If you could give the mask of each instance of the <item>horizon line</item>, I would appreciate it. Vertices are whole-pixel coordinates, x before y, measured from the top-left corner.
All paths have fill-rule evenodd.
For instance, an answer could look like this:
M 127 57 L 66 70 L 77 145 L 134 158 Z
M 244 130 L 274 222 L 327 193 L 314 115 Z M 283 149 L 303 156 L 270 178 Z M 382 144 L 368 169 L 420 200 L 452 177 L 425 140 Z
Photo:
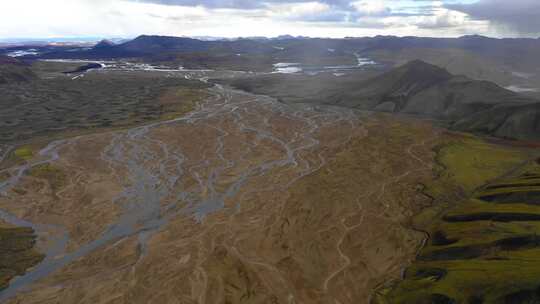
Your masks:
M 61 36 L 39 37 L 0 37 L 0 43 L 13 43 L 36 42 L 54 42 L 55 40 L 59 41 L 88 42 L 92 42 L 104 40 L 131 40 L 145 36 L 183 38 L 189 38 L 199 40 L 209 39 L 210 40 L 228 40 L 251 39 L 274 39 L 288 36 L 292 38 L 301 39 L 327 39 L 331 40 L 350 39 L 374 38 L 381 37 L 410 38 L 448 39 L 457 39 L 467 37 L 480 37 L 499 40 L 510 39 L 525 39 L 538 40 L 540 37 L 523 37 L 519 36 L 497 37 L 478 34 L 472 34 L 456 36 L 441 36 L 403 35 L 378 35 L 331 37 L 319 36 L 295 35 L 286 34 L 274 36 L 266 36 L 262 35 L 226 37 L 222 36 L 202 35 L 183 35 L 147 34 L 138 34 L 140 35 L 128 36 Z

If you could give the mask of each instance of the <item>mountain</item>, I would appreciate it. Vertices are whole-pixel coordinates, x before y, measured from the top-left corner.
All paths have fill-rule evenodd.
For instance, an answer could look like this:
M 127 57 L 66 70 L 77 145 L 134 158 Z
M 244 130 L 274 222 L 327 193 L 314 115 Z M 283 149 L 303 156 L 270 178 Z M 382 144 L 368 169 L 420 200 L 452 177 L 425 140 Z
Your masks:
M 334 49 L 328 50 L 338 42 L 325 39 L 311 39 L 306 41 L 295 39 L 289 41 L 257 40 L 240 38 L 235 40 L 205 41 L 184 37 L 150 36 L 144 35 L 124 43 L 116 45 L 101 43 L 90 50 L 84 50 L 79 52 L 67 51 L 43 55 L 47 58 L 72 58 L 77 57 L 87 59 L 130 58 L 138 58 L 150 63 L 174 66 L 183 66 L 187 68 L 202 68 L 259 71 L 271 71 L 275 62 L 295 62 L 307 65 L 325 65 L 329 66 L 344 65 L 354 65 L 357 61 L 353 54 Z
M 504 87 L 519 86 L 517 87 L 540 88 L 540 62 L 537 57 L 540 52 L 540 40 L 519 38 L 509 39 L 497 39 L 474 35 L 455 38 L 392 37 L 376 37 L 372 39 L 352 39 L 346 47 L 355 49 L 364 56 L 379 62 L 385 62 L 397 66 L 412 60 L 419 59 L 445 68 L 454 74 L 465 75 L 474 79 L 488 80 Z M 540 97 L 540 90 L 537 95 L 533 92 L 527 94 Z
M 366 52 L 385 49 L 388 50 L 416 49 L 459 49 L 469 51 L 473 53 L 493 58 L 506 59 L 510 59 L 518 55 L 530 58 L 535 56 L 540 48 L 540 40 L 527 38 L 510 38 L 500 39 L 492 38 L 476 35 L 470 35 L 457 38 L 443 38 L 411 37 L 378 36 L 363 42 L 365 47 L 362 51 Z M 522 58 L 517 58 L 515 61 L 519 62 Z
M 533 102 L 534 100 L 505 89 L 491 82 L 475 80 L 462 76 L 454 76 L 444 69 L 421 61 L 416 60 L 376 77 L 359 83 L 356 89 L 346 90 L 337 103 L 357 108 L 412 114 L 417 114 L 439 119 L 456 120 L 474 113 L 488 109 L 494 105 L 501 104 L 521 104 Z
M 331 48 L 342 52 L 368 54 L 378 57 L 385 57 L 385 54 L 393 54 L 397 56 L 405 50 L 429 50 L 429 54 L 438 52 L 442 50 L 460 50 L 469 54 L 512 66 L 516 68 L 528 70 L 539 67 L 537 56 L 540 50 L 540 39 L 497 39 L 480 36 L 465 36 L 457 38 L 396 37 L 392 36 L 384 36 L 338 39 L 332 39 L 297 37 L 285 35 L 272 39 L 257 37 L 233 39 L 197 39 L 182 37 L 143 35 L 132 40 L 115 45 L 107 43 L 99 43 L 95 47 L 108 46 L 116 50 L 114 54 L 120 54 L 119 50 L 134 52 L 140 54 L 145 54 L 158 52 L 179 51 L 186 53 L 193 52 L 205 52 L 215 48 L 235 46 L 239 42 L 250 41 L 258 45 L 264 45 L 268 48 L 276 43 L 281 47 L 288 48 L 294 46 L 302 47 L 306 50 L 317 47 Z M 92 54 L 92 50 L 88 51 L 81 48 L 79 55 Z M 420 52 L 417 59 L 426 60 Z
M 417 60 L 376 77 L 367 80 L 360 83 L 357 89 L 346 92 L 339 103 L 344 103 L 352 107 L 376 108 L 380 107 L 388 109 L 390 111 L 400 112 L 405 110 L 409 105 L 409 103 L 414 97 L 430 87 L 449 81 L 453 76 L 445 70 L 433 65 L 428 64 Z M 362 97 L 361 104 L 351 99 Z
M 415 60 L 376 76 L 368 77 L 358 74 L 341 77 L 330 77 L 326 75 L 311 77 L 292 75 L 285 76 L 267 75 L 232 80 L 223 82 L 237 88 L 261 94 L 271 95 L 286 103 L 305 102 L 341 106 L 364 110 L 409 114 L 446 121 L 454 129 L 516 139 L 540 140 L 540 101 L 517 94 L 488 81 L 474 80 L 464 76 L 454 76 L 445 69 L 418 60 Z
M 485 111 L 482 111 L 466 117 L 456 122 L 451 128 L 455 130 L 479 133 L 503 138 L 527 140 L 540 140 L 540 102 L 525 104 L 505 104 L 497 105 Z
M 206 41 L 183 37 L 158 36 L 148 35 L 142 35 L 132 40 L 119 44 L 113 44 L 106 41 L 102 41 L 90 49 L 70 50 L 62 50 L 45 53 L 40 57 L 47 59 L 57 58 L 74 59 L 107 59 L 130 58 L 141 58 L 155 61 L 155 57 L 171 57 L 170 55 L 194 54 L 205 55 L 211 54 L 215 55 L 243 53 L 259 53 L 273 51 L 271 47 L 253 40 L 241 39 L 233 41 Z
M 145 54 L 175 51 L 190 52 L 196 52 L 207 51 L 213 43 L 209 41 L 203 41 L 190 38 L 163 36 L 155 36 L 143 35 L 136 38 L 135 39 L 119 45 L 116 48 L 131 52 Z
M 104 39 L 99 42 L 92 48 L 96 49 L 100 49 L 112 47 L 116 44 L 110 40 Z
M 161 64 L 175 66 L 179 64 L 186 66 L 201 66 L 199 62 L 191 62 L 189 58 L 204 58 L 217 63 L 207 66 L 211 68 L 235 69 L 243 65 L 228 63 L 237 61 L 231 56 L 251 56 L 247 60 L 258 63 L 259 69 L 246 69 L 253 71 L 272 71 L 272 64 L 280 62 L 296 62 L 312 66 L 322 66 L 349 65 L 356 60 L 354 53 L 386 65 L 396 67 L 413 60 L 421 60 L 447 69 L 450 73 L 462 75 L 475 79 L 491 81 L 503 87 L 530 88 L 528 95 L 540 97 L 540 61 L 536 59 L 540 51 L 540 39 L 498 39 L 479 36 L 465 36 L 457 38 L 440 38 L 384 36 L 338 39 L 295 37 L 286 35 L 271 39 L 260 37 L 229 39 L 197 39 L 182 37 L 143 35 L 129 41 L 113 45 L 106 43 L 101 43 L 90 49 L 83 47 L 58 48 L 53 50 L 38 48 L 39 56 L 33 57 L 48 59 L 58 58 L 71 59 L 106 59 L 135 58 L 150 62 L 162 60 Z M 267 58 L 271 58 L 270 63 L 265 62 Z
M 31 70 L 27 64 L 17 59 L 6 56 L 0 55 L 0 85 L 5 84 L 15 83 L 22 82 L 28 82 L 37 79 L 36 74 Z

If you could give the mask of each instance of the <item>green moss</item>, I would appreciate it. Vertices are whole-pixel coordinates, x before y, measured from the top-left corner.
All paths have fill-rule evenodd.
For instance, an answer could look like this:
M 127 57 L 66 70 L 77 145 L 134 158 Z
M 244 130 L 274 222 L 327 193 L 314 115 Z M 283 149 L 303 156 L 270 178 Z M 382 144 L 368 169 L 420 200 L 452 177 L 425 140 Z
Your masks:
M 482 299 L 484 303 L 500 303 L 504 297 L 523 290 L 536 289 L 540 284 L 540 260 L 533 257 L 538 255 L 539 251 L 530 251 L 527 256 L 530 260 L 521 261 L 513 260 L 473 260 L 442 262 L 417 263 L 407 271 L 406 279 L 386 296 L 389 303 L 425 303 L 434 294 L 446 295 L 457 303 L 470 303 L 472 299 Z M 435 267 L 443 267 L 449 270 L 447 274 L 439 280 L 430 280 L 419 278 L 415 275 L 423 268 Z
M 31 159 L 33 155 L 33 151 L 28 147 L 22 147 L 20 148 L 15 150 L 14 153 L 15 157 L 19 159 L 26 160 L 27 160 Z
M 505 148 L 488 143 L 480 139 L 472 137 L 462 137 L 457 139 L 453 139 L 446 143 L 438 149 L 437 159 L 441 166 L 440 178 L 428 187 L 427 192 L 436 197 L 448 192 L 448 189 L 457 188 L 465 193 L 470 193 L 477 188 L 509 171 L 523 162 L 524 158 L 523 152 L 515 149 Z
M 415 226 L 430 233 L 430 238 L 414 263 L 407 269 L 403 280 L 377 292 L 374 302 L 383 303 L 535 303 L 540 285 L 540 236 L 540 208 L 540 204 L 534 204 L 529 201 L 520 201 L 519 198 L 529 198 L 540 189 L 537 176 L 540 172 L 540 165 L 534 161 L 525 162 L 527 155 L 519 151 L 495 146 L 473 138 L 453 140 L 438 150 L 438 158 L 442 168 L 439 179 L 427 187 L 427 191 L 435 196 L 436 201 L 453 196 L 445 195 L 445 191 L 461 191 L 462 199 L 437 203 L 415 218 Z
M 43 255 L 34 250 L 35 240 L 35 236 L 33 230 L 30 228 L 0 228 L 0 290 L 4 289 L 9 285 L 9 281 L 15 276 L 24 274 L 26 270 L 40 262 L 44 257 Z

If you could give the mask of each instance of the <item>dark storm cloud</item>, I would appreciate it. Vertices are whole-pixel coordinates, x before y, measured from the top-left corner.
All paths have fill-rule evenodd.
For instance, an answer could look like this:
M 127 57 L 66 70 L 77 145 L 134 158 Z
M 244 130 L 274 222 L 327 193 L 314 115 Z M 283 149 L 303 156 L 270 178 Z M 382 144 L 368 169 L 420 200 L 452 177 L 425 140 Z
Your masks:
M 540 0 L 481 0 L 471 4 L 447 4 L 446 7 L 450 9 L 460 11 L 467 14 L 472 18 L 478 20 L 487 20 L 497 25 L 507 27 L 523 34 L 540 33 Z

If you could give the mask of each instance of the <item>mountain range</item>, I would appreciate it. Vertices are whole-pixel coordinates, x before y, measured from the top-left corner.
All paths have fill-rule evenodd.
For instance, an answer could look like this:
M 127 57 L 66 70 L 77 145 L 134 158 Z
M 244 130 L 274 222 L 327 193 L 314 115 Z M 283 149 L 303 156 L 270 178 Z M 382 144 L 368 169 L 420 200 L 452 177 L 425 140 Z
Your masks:
M 344 106 L 361 110 L 411 114 L 448 122 L 453 130 L 467 131 L 500 137 L 527 140 L 540 140 L 540 101 L 508 90 L 488 81 L 470 79 L 465 76 L 456 76 L 451 74 L 447 70 L 419 60 L 416 60 L 376 76 L 365 78 L 354 76 L 329 78 L 326 76 L 310 77 L 263 75 L 255 77 L 249 77 L 219 82 L 228 84 L 236 88 L 260 94 L 271 95 L 286 103 L 305 102 L 320 104 Z
M 275 62 L 292 62 L 310 65 L 326 65 L 330 66 L 354 64 L 357 55 L 368 58 L 389 66 L 398 66 L 413 60 L 421 60 L 445 68 L 451 73 L 494 82 L 501 86 L 513 88 L 540 98 L 540 63 L 537 59 L 540 49 L 540 39 L 521 38 L 509 39 L 496 39 L 476 35 L 451 38 L 402 37 L 388 36 L 336 39 L 284 36 L 272 39 L 261 37 L 230 39 L 213 39 L 143 35 L 132 40 L 111 42 L 103 41 L 90 48 L 85 43 L 79 47 L 71 45 L 34 45 L 0 48 L 0 55 L 31 48 L 36 54 L 27 54 L 24 58 L 61 59 L 129 59 L 174 66 L 181 65 L 188 68 L 202 68 L 255 71 L 270 71 Z
M 239 88 L 276 97 L 286 102 L 308 102 L 337 105 L 366 110 L 414 114 L 450 122 L 454 129 L 518 139 L 540 139 L 538 116 L 538 100 L 540 88 L 540 62 L 536 59 L 540 51 L 540 39 L 496 39 L 479 36 L 466 36 L 458 38 L 431 38 L 382 36 L 362 38 L 330 39 L 285 36 L 277 39 L 200 40 L 191 38 L 143 35 L 129 41 L 117 44 L 103 40 L 91 48 L 56 47 L 50 46 L 35 49 L 37 55 L 22 56 L 25 60 L 58 58 L 67 59 L 127 59 L 177 67 L 199 69 L 203 68 L 271 72 L 276 63 L 292 62 L 306 66 L 323 67 L 356 65 L 358 56 L 367 56 L 385 67 L 386 72 L 364 70 L 360 72 L 352 72 L 343 77 L 335 77 L 326 73 L 317 76 L 295 75 L 265 75 L 234 80 L 230 84 Z M 7 64 L 2 64 L 0 81 L 28 81 L 34 77 L 21 60 L 3 58 Z M 527 92 L 528 96 L 515 93 L 516 89 Z M 5 54 L 14 49 L 4 49 Z

